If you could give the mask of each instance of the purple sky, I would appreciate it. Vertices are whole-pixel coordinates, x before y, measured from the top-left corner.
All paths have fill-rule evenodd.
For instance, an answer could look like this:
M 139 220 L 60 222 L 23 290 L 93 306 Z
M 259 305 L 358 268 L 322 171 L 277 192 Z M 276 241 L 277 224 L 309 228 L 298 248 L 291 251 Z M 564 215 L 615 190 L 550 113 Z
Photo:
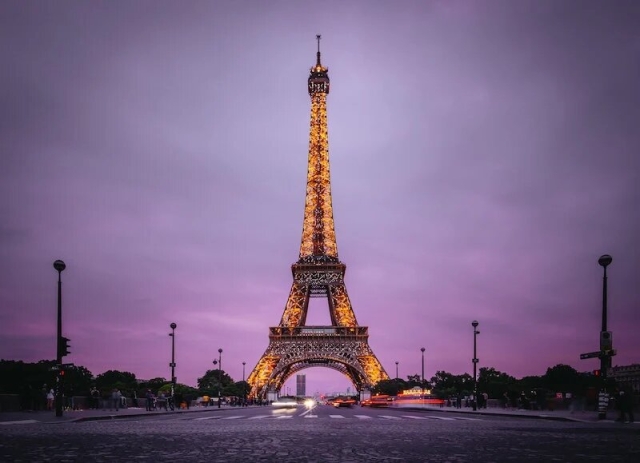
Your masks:
M 315 33 L 322 33 L 322 56 L 332 81 L 328 107 L 333 200 L 339 256 L 347 266 L 346 283 L 358 321 L 369 328 L 371 346 L 390 375 L 420 374 L 420 347 L 425 347 L 425 376 L 442 369 L 458 374 L 471 371 L 473 318 L 480 321 L 478 343 L 480 366 L 491 366 L 515 376 L 545 373 L 546 367 L 565 362 L 584 372 L 598 367 L 598 360 L 579 361 L 579 353 L 597 350 L 601 316 L 602 269 L 596 262 L 601 253 L 614 256 L 609 271 L 609 324 L 618 353 L 613 365 L 640 362 L 640 27 L 640 2 L 549 1 L 253 2 L 7 1 L 0 5 L 0 299 L 0 358 L 30 361 L 55 357 L 56 285 L 55 258 L 68 263 L 63 276 L 64 335 L 71 338 L 72 354 L 66 360 L 88 367 L 95 375 L 114 368 L 134 372 L 139 378 L 170 377 L 170 323 L 175 321 L 178 382 L 194 385 L 223 347 L 223 369 L 240 381 L 245 360 L 247 377 L 268 344 L 268 327 L 279 323 L 292 280 L 290 265 L 298 258 L 304 205 L 310 105 L 306 79 L 315 59 Z M 344 390 L 350 382 L 331 369 L 307 369 L 308 392 Z M 326 301 L 312 300 L 307 324 L 330 324 Z M 285 383 L 294 391 L 295 377 Z

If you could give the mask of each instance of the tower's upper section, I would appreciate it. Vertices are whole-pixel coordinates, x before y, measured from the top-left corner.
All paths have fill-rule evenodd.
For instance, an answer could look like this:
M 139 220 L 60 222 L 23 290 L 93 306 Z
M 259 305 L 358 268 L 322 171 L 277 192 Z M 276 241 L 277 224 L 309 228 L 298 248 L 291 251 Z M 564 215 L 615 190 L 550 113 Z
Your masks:
M 320 60 L 319 44 L 316 67 L 311 68 L 311 74 L 309 78 L 309 93 L 311 97 L 311 111 L 307 179 L 304 218 L 299 263 L 309 263 L 313 264 L 331 262 L 338 262 L 338 254 L 333 216 L 330 174 L 326 101 L 329 90 L 329 79 L 327 75 L 327 68 L 322 67 Z M 318 44 L 320 39 L 318 34 Z
M 308 90 L 310 95 L 320 93 L 329 94 L 329 86 L 328 68 L 322 66 L 321 63 L 320 42 L 321 36 L 317 35 L 316 37 L 318 44 L 316 65 L 310 69 L 310 75 L 308 79 Z

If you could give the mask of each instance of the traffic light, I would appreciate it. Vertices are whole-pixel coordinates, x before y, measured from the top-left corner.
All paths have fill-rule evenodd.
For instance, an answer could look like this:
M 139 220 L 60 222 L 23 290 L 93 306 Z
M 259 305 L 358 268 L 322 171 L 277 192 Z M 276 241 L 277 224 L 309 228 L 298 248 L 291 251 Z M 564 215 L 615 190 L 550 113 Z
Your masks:
M 597 377 L 599 377 L 601 375 L 601 371 L 599 369 L 597 370 L 593 370 L 593 375 Z
M 58 343 L 59 349 L 58 355 L 60 358 L 70 354 L 69 347 L 70 349 L 69 343 L 70 339 L 65 337 L 60 337 L 59 344 Z

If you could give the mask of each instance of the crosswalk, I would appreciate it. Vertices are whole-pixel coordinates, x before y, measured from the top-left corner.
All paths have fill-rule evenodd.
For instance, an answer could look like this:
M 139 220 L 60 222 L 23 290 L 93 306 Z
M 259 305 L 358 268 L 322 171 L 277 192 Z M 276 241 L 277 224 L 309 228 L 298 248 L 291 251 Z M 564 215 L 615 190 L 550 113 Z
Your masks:
M 312 419 L 360 420 L 362 421 L 373 420 L 402 421 L 400 420 L 443 421 L 484 421 L 480 418 L 458 417 L 450 417 L 427 415 L 420 416 L 412 415 L 363 415 L 357 414 L 353 415 L 331 414 L 327 415 L 309 414 L 296 414 L 276 415 L 278 414 L 267 415 L 263 415 L 250 416 L 244 415 L 231 415 L 227 416 L 221 415 L 215 415 L 203 417 L 189 418 L 193 421 L 202 421 L 217 420 L 221 421 L 234 420 L 284 420 L 297 418 Z

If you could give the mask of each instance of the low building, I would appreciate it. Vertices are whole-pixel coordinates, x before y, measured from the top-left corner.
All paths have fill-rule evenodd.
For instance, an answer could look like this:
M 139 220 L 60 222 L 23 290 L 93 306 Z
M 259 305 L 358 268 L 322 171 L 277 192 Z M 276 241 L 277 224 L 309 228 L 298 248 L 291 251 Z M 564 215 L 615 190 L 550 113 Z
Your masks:
M 632 390 L 635 395 L 640 395 L 640 364 L 632 364 L 632 365 L 612 367 L 609 371 L 609 377 L 615 379 L 616 383 L 622 387 L 626 387 Z

